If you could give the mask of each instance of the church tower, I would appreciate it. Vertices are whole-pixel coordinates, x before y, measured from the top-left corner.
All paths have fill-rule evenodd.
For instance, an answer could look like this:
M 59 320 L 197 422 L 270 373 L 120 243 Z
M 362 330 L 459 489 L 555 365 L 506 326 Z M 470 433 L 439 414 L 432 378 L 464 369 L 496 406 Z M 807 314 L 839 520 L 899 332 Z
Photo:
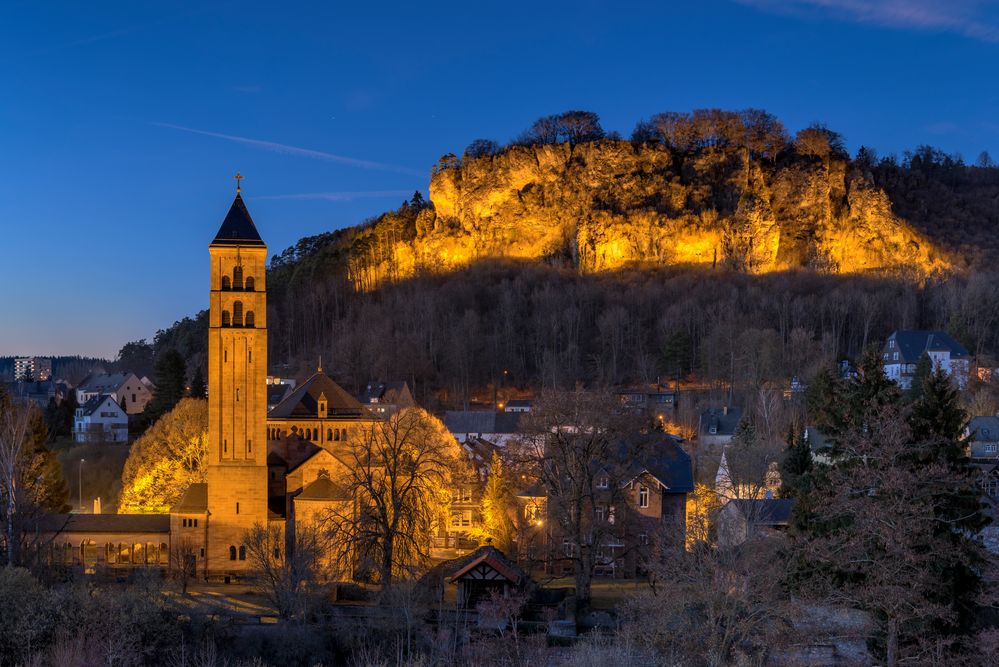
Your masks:
M 209 445 L 207 472 L 208 510 L 206 569 L 213 574 L 242 571 L 248 567 L 244 534 L 256 524 L 268 525 L 267 495 L 266 386 L 267 362 L 266 259 L 267 249 L 253 222 L 237 187 L 236 197 L 216 236 L 209 246 L 211 268 L 208 361 Z

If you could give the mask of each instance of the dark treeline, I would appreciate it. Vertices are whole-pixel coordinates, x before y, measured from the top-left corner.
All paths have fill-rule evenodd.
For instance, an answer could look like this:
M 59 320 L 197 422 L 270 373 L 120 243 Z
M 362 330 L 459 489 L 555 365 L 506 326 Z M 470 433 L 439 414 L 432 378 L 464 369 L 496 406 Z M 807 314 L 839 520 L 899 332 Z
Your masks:
M 414 382 L 423 399 L 431 389 L 447 389 L 451 402 L 463 402 L 471 392 L 505 376 L 518 385 L 570 387 L 579 382 L 595 385 L 664 381 L 692 373 L 705 381 L 756 386 L 766 381 L 810 377 L 817 369 L 842 356 L 856 356 L 868 345 L 881 342 L 894 328 L 937 328 L 949 330 L 981 358 L 995 350 L 999 295 L 991 286 L 994 276 L 983 274 L 917 283 L 903 278 L 797 272 L 753 276 L 741 273 L 690 269 L 629 270 L 608 274 L 586 275 L 541 265 L 486 262 L 448 275 L 425 275 L 359 294 L 341 280 L 283 284 L 272 292 L 269 309 L 272 364 L 308 365 L 321 353 L 340 380 L 356 388 L 373 377 L 406 379 Z

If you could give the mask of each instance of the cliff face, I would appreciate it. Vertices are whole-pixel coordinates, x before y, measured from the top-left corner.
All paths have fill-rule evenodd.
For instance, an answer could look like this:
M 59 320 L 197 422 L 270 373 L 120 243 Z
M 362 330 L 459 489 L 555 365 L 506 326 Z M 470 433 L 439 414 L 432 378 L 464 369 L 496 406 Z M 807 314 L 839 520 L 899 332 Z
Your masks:
M 465 160 L 462 165 L 435 170 L 429 190 L 433 208 L 419 213 L 413 238 L 395 242 L 388 254 L 394 275 L 409 273 L 416 268 L 447 269 L 484 257 L 550 258 L 589 271 L 609 270 L 629 264 L 700 264 L 723 265 L 755 273 L 805 267 L 840 273 L 880 270 L 904 270 L 925 273 L 949 266 L 945 257 L 893 212 L 887 196 L 843 159 L 793 155 L 773 162 L 751 159 L 746 149 L 708 150 L 679 158 L 662 146 L 603 141 L 572 146 L 566 144 L 513 147 L 497 155 Z

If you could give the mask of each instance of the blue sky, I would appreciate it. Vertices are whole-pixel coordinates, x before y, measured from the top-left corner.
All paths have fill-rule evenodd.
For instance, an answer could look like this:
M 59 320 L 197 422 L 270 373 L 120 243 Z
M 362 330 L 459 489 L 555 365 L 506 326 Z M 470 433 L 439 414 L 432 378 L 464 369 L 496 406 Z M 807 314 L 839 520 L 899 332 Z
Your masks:
M 929 143 L 972 160 L 984 149 L 999 157 L 999 3 L 994 1 L 706 0 L 695 2 L 507 2 L 455 3 L 57 2 L 6 0 L 0 7 L 0 225 L 5 253 L 0 266 L 0 354 L 114 354 L 125 341 L 146 337 L 207 305 L 207 245 L 231 202 L 237 168 L 246 176 L 243 195 L 273 255 L 306 235 L 355 223 L 395 206 L 416 188 L 425 192 L 431 164 L 446 151 L 459 152 L 475 137 L 509 140 L 539 116 L 577 107 L 599 112 L 605 128 L 628 134 L 638 119 L 660 111 L 708 107 L 769 109 L 794 131 L 817 120 L 844 134 L 851 149 L 867 143 L 883 154 Z

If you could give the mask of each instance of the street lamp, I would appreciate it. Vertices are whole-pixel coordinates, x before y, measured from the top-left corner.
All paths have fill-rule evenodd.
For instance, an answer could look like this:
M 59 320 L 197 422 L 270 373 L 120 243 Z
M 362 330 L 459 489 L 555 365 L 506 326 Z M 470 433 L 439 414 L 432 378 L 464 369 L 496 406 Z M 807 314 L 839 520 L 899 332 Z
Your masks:
M 82 489 L 82 469 L 85 459 L 81 458 L 79 462 L 78 473 L 79 504 L 81 514 L 83 512 Z

